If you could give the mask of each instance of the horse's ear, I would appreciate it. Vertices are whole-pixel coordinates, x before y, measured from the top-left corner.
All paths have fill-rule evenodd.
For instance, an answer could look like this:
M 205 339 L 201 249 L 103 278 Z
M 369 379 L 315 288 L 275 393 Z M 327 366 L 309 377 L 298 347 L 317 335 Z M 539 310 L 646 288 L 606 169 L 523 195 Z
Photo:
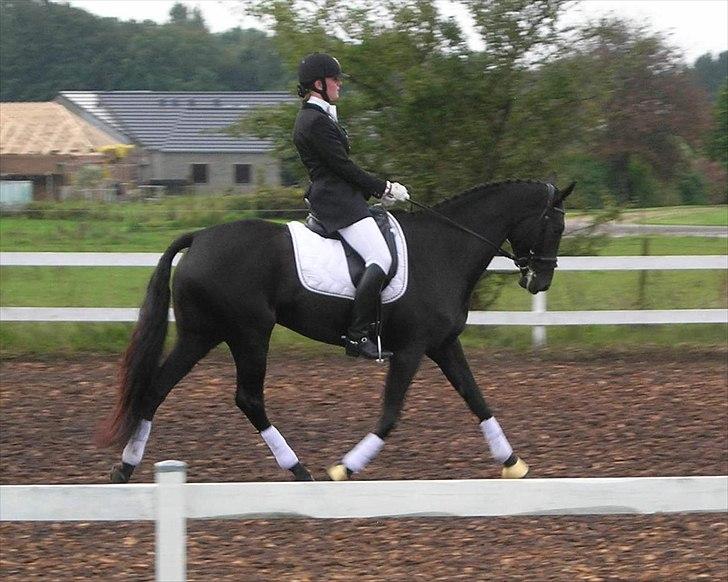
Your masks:
M 566 199 L 572 192 L 576 184 L 576 182 L 572 182 L 567 188 L 562 191 L 560 191 L 560 200 L 562 201 Z

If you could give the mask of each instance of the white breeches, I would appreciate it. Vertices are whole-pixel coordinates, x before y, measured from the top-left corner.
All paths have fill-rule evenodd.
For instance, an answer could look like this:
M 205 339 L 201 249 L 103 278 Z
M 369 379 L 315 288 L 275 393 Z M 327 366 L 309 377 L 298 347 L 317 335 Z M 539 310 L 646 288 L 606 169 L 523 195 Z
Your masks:
M 367 217 L 347 227 L 342 228 L 338 231 L 347 243 L 361 256 L 365 263 L 365 268 L 375 263 L 382 269 L 385 274 L 389 272 L 392 262 L 388 246 L 373 217 Z

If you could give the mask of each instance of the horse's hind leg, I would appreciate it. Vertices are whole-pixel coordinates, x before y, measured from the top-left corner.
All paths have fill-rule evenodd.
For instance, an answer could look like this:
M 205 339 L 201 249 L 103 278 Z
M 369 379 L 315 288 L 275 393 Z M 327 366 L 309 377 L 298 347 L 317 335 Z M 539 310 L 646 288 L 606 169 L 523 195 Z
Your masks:
M 384 441 L 394 428 L 401 414 L 405 399 L 406 393 L 416 372 L 422 357 L 422 352 L 415 349 L 410 351 L 402 350 L 398 351 L 392 356 L 385 386 L 383 407 L 375 430 L 367 435 L 350 451 L 345 455 L 340 463 L 329 467 L 327 471 L 330 478 L 335 481 L 342 481 L 348 479 L 352 474 L 362 471 L 376 456 L 384 446 Z
M 143 396 L 140 407 L 140 421 L 122 453 L 122 463 L 113 467 L 111 473 L 111 483 L 127 483 L 130 479 L 135 467 L 141 462 L 146 444 L 150 434 L 153 416 L 158 408 L 172 389 L 194 366 L 201 359 L 219 342 L 211 337 L 199 334 L 181 333 L 173 349 L 157 372 L 152 384 Z
M 495 461 L 503 465 L 502 478 L 520 478 L 525 477 L 529 469 L 528 465 L 515 454 L 501 428 L 484 399 L 471 371 L 459 340 L 457 339 L 427 354 L 440 367 L 446 377 L 465 401 L 470 409 L 480 419 L 480 427 Z
M 245 337 L 228 343 L 236 365 L 237 375 L 236 404 L 259 433 L 270 449 L 280 468 L 291 471 L 296 481 L 313 481 L 312 476 L 302 463 L 276 427 L 271 424 L 266 414 L 264 398 L 264 384 L 268 346 L 272 327 L 264 332 L 254 333 L 248 332 Z

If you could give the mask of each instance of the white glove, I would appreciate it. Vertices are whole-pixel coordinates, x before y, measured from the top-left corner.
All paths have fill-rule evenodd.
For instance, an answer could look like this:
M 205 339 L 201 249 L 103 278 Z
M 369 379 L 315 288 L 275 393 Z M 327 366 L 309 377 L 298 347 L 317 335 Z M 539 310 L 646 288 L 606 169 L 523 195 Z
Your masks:
M 391 184 L 389 194 L 395 201 L 402 202 L 409 200 L 410 197 L 406 188 L 406 187 L 399 183 L 395 182 Z
M 391 183 L 388 182 L 387 188 L 384 195 L 382 197 L 382 202 L 385 207 L 391 207 L 396 202 L 402 202 L 410 199 L 410 197 L 405 186 L 397 182 Z

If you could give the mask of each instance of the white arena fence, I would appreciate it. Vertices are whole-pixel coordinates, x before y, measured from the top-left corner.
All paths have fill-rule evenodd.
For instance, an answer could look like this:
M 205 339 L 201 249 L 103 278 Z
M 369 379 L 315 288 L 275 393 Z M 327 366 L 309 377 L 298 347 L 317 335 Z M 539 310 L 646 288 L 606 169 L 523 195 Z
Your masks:
M 186 577 L 186 519 L 252 519 L 297 518 L 333 519 L 451 517 L 541 516 L 728 512 L 728 476 L 625 478 L 570 478 L 505 480 L 499 479 L 318 482 L 186 483 L 186 464 L 178 461 L 156 462 L 155 484 L 113 485 L 0 485 L 0 521 L 155 521 L 155 568 L 157 581 L 184 581 Z
M 586 515 L 728 512 L 728 476 L 625 478 L 573 478 L 510 480 L 455 480 L 239 483 L 186 483 L 186 465 L 178 461 L 157 462 L 155 484 L 113 485 L 0 485 L 0 521 L 155 521 L 156 556 L 155 561 L 156 580 L 186 580 L 186 519 L 314 518 L 318 519 Z M 533 298 L 532 311 L 515 312 L 469 312 L 469 325 L 532 325 L 535 345 L 545 344 L 545 326 L 558 325 L 728 323 L 728 309 L 698 309 L 615 311 L 547 311 L 544 293 Z M 558 264 L 561 271 L 666 270 L 728 269 L 727 255 L 697 256 L 561 257 Z M 0 266 L 154 267 L 161 255 L 153 253 L 0 253 Z M 0 309 L 1 321 L 56 322 L 133 322 L 138 318 L 137 308 L 22 308 L 4 307 Z M 509 260 L 496 257 L 490 267 L 491 271 L 510 272 L 515 270 Z
M 728 324 L 728 309 L 618 310 L 572 311 L 547 311 L 547 293 L 541 293 L 532 297 L 531 311 L 470 311 L 467 323 L 473 325 L 532 326 L 534 348 L 546 345 L 546 326 L 564 325 L 687 324 Z M 560 257 L 558 270 L 563 271 L 670 270 L 728 270 L 728 255 L 677 255 L 673 256 L 606 256 Z M 154 267 L 161 255 L 157 253 L 61 253 L 47 252 L 43 253 L 1 252 L 0 266 L 108 267 Z M 138 308 L 54 308 L 32 307 L 0 307 L 0 321 L 49 322 L 135 322 L 138 316 Z M 488 269 L 495 272 L 516 272 L 511 261 L 503 257 L 495 257 Z M 174 317 L 170 309 L 170 321 Z

